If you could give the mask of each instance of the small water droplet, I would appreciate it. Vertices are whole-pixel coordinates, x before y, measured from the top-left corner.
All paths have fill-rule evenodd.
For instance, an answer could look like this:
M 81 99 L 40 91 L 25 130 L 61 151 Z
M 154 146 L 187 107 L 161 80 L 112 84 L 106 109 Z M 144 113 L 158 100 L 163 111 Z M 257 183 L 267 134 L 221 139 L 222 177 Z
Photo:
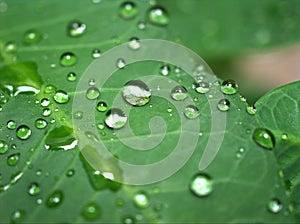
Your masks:
M 30 137 L 32 133 L 31 129 L 27 126 L 26 125 L 22 125 L 18 127 L 16 131 L 16 134 L 18 138 L 22 140 L 26 140 Z
M 37 204 L 40 205 L 43 203 L 43 199 L 41 198 L 37 198 L 36 201 Z
M 41 101 L 41 105 L 42 107 L 46 107 L 50 105 L 50 100 L 47 98 L 43 98 Z
M 44 129 L 47 125 L 48 124 L 46 120 L 45 122 L 45 120 L 40 118 L 41 119 L 37 119 L 35 122 L 35 127 L 39 129 Z
M 89 87 L 90 86 L 94 86 L 96 83 L 95 79 L 90 79 L 88 82 Z
M 11 120 L 7 122 L 7 128 L 11 130 L 14 130 L 16 127 L 16 122 L 12 120 Z
M 257 114 L 256 113 L 256 108 L 253 106 L 247 106 L 246 110 L 248 114 L 253 115 Z
M 48 108 L 44 108 L 42 114 L 44 117 L 47 117 L 51 115 L 52 113 L 52 111 Z
M 270 211 L 270 212 L 275 214 L 280 212 L 282 210 L 282 206 L 283 207 L 281 202 L 277 199 L 272 199 L 268 204 L 267 206 L 269 211 Z
M 101 101 L 102 102 L 98 102 L 97 105 L 97 110 L 100 112 L 105 112 L 108 108 L 107 104 L 105 102 Z
M 60 58 L 60 64 L 63 66 L 71 66 L 75 64 L 77 60 L 76 56 L 74 56 L 76 55 L 70 52 L 65 52 L 67 53 L 62 54 Z
M 100 92 L 98 88 L 96 87 L 90 87 L 87 91 L 86 93 L 86 97 L 90 100 L 94 100 L 98 98 L 100 96 Z
M 74 116 L 75 119 L 82 119 L 83 117 L 83 112 L 82 111 L 78 111 L 76 112 L 75 112 L 73 116 Z
M 226 99 L 221 99 L 218 103 L 218 105 L 217 106 L 220 111 L 228 111 L 230 108 L 230 101 Z
M 126 115 L 122 110 L 117 108 L 113 108 L 106 113 L 106 117 L 105 122 L 108 127 L 114 129 L 119 129 L 123 127 L 124 127 L 127 122 L 127 118 L 128 119 Z
M 180 101 L 186 99 L 188 95 L 187 92 L 186 88 L 182 86 L 178 86 L 174 87 L 171 91 L 171 98 L 177 101 Z
M 283 141 L 287 141 L 288 139 L 288 134 L 284 133 L 282 133 L 281 136 L 281 140 Z
M 46 203 L 47 207 L 52 208 L 59 206 L 63 201 L 64 197 L 64 195 L 62 191 L 61 190 L 57 190 L 55 191 L 47 198 Z
M 122 223 L 125 224 L 135 224 L 135 219 L 131 217 L 125 217 L 124 219 L 123 217 Z
M 200 114 L 199 110 L 196 106 L 192 105 L 190 105 L 186 107 L 184 111 L 184 115 L 189 119 L 193 119 L 197 118 Z
M 121 58 L 117 60 L 117 66 L 119 69 L 123 69 L 126 65 L 126 63 L 124 59 Z
M 15 53 L 17 50 L 17 46 L 15 42 L 7 42 L 4 47 L 5 52 L 10 53 Z
M 209 83 L 202 81 L 200 82 L 199 82 L 195 84 L 194 83 L 194 88 L 196 92 L 203 94 L 204 94 L 210 91 L 210 88 Z
M 7 152 L 8 148 L 8 144 L 5 142 L 6 141 L 0 140 L 0 154 L 5 154 L 3 153 Z
M 99 123 L 97 126 L 99 130 L 104 130 L 105 127 L 103 123 Z
M 119 9 L 119 15 L 124 19 L 130 19 L 134 18 L 137 14 L 138 12 L 138 8 L 137 10 L 136 4 L 130 1 L 125 1 L 127 2 L 122 3 Z
M 1 88 L 0 91 L 0 104 L 6 104 L 7 103 L 9 98 L 8 99 L 8 95 L 1 91 Z
M 241 158 L 245 151 L 245 149 L 241 147 L 242 148 L 239 148 L 236 154 L 237 159 L 238 158 Z
M 28 190 L 28 194 L 34 196 L 39 194 L 40 192 L 40 186 L 36 183 L 31 183 Z
M 143 82 L 139 80 L 132 80 L 125 84 L 122 91 L 122 95 L 125 101 L 131 105 L 136 106 L 142 106 L 146 104 L 150 101 L 151 93 L 151 92 L 148 86 Z
M 23 218 L 25 214 L 25 211 L 21 210 L 17 210 L 13 212 L 11 216 L 11 223 L 16 223 L 20 222 Z
M 75 172 L 75 170 L 73 169 L 69 169 L 66 174 L 67 177 L 70 177 L 74 176 Z
M 135 194 L 133 198 L 134 205 L 138 208 L 143 209 L 147 208 L 148 206 L 149 208 L 150 202 L 149 197 L 147 196 L 145 192 L 138 192 L 140 193 Z
M 170 70 L 170 66 L 168 65 L 164 65 L 160 67 L 160 74 L 166 76 L 169 74 Z
M 238 87 L 237 83 L 233 80 L 227 80 L 223 82 L 221 86 L 221 90 L 224 94 L 231 95 L 236 93 L 238 88 Z
M 159 6 L 154 6 L 149 10 L 147 14 L 147 18 L 149 22 L 155 25 L 161 26 L 165 26 L 169 24 L 169 18 L 168 14 L 165 9 Z
M 144 21 L 140 21 L 139 23 L 138 21 L 137 27 L 138 29 L 143 30 L 146 28 L 146 23 Z
M 196 175 L 191 179 L 191 180 L 189 188 L 193 194 L 199 197 L 203 197 L 207 196 L 212 193 L 213 189 L 213 182 L 211 178 L 211 177 L 206 174 L 201 173 Z
M 41 171 L 40 169 L 36 171 L 36 175 L 39 176 L 43 175 L 42 174 L 42 169 Z
M 100 209 L 99 205 L 95 202 L 89 202 L 89 203 L 85 205 L 82 211 L 82 213 L 83 217 L 87 220 L 94 220 L 98 218 L 99 218 L 100 214 Z
M 256 128 L 253 134 L 253 140 L 260 146 L 264 148 L 272 150 L 275 146 L 275 140 L 274 136 L 269 130 L 262 128 L 258 128 L 257 130 Z
M 71 72 L 67 74 L 67 80 L 71 82 L 72 82 L 76 81 L 77 77 L 76 73 L 72 72 Z
M 134 37 L 132 38 L 131 38 L 128 44 L 130 48 L 130 49 L 134 50 L 138 50 L 140 47 L 140 42 L 138 38 Z
M 45 88 L 44 93 L 49 94 L 54 93 L 56 91 L 56 87 L 52 85 L 47 85 Z
M 67 103 L 69 100 L 70 99 L 68 94 L 64 91 L 60 90 L 58 90 L 53 97 L 53 99 L 54 99 L 56 103 L 63 104 Z
M 14 166 L 19 162 L 20 158 L 20 153 L 16 153 L 11 155 L 7 158 L 7 164 L 10 166 Z
M 95 59 L 100 57 L 101 55 L 101 51 L 98 49 L 93 49 L 92 53 L 92 57 Z
M 84 34 L 86 30 L 86 24 L 83 23 L 79 21 L 73 21 L 69 23 L 67 27 L 67 32 L 70 37 L 76 37 L 80 36 Z
M 42 38 L 42 34 L 39 31 L 35 30 L 27 30 L 29 31 L 25 32 L 24 37 L 24 43 L 29 45 L 38 43 Z
M 242 96 L 240 96 L 240 100 L 243 102 L 246 102 L 247 101 L 246 97 Z

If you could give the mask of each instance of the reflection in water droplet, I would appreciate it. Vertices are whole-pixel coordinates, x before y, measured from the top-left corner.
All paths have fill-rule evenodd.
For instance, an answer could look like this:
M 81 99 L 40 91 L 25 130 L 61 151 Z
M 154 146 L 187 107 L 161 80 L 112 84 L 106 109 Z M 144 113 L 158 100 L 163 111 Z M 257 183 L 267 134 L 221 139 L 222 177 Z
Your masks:
M 183 100 L 187 98 L 188 95 L 187 92 L 186 88 L 182 86 L 178 86 L 174 87 L 171 91 L 171 98 L 177 101 Z
M 6 141 L 0 140 L 0 154 L 5 154 L 3 153 L 7 152 L 8 148 L 8 144 L 5 142 Z
M 85 205 L 82 211 L 82 213 L 83 217 L 87 220 L 94 220 L 98 218 L 99 218 L 100 214 L 100 208 L 96 202 L 89 202 L 89 203 Z
M 63 192 L 61 190 L 57 190 L 55 191 L 47 198 L 46 202 L 46 206 L 50 208 L 53 208 L 58 206 L 63 202 L 64 196 Z
M 106 103 L 102 101 L 100 102 L 98 102 L 97 106 L 97 110 L 100 112 L 105 112 L 107 109 L 108 108 Z
M 282 206 L 281 202 L 277 199 L 272 199 L 268 204 L 268 209 L 270 212 L 275 214 L 280 212 L 281 211 L 283 206 Z
M 14 166 L 19 162 L 20 158 L 20 153 L 18 153 L 10 155 L 7 159 L 7 164 L 10 166 Z
M 22 125 L 18 127 L 16 131 L 17 137 L 22 140 L 26 140 L 30 137 L 32 132 L 30 128 L 29 127 L 25 125 Z
M 16 127 L 16 122 L 12 120 L 11 120 L 7 122 L 7 128 L 11 130 L 14 130 Z
M 70 52 L 65 52 L 67 53 L 62 54 L 60 58 L 60 64 L 63 66 L 71 66 L 75 64 L 77 60 L 75 55 L 74 54 Z
M 126 65 L 125 60 L 121 58 L 117 60 L 117 67 L 121 69 L 123 69 Z
M 199 82 L 195 84 L 194 83 L 194 88 L 196 92 L 203 94 L 204 94 L 210 91 L 210 88 L 209 83 L 202 81 L 200 82 Z
M 130 39 L 129 43 L 129 47 L 133 50 L 138 50 L 140 47 L 140 43 L 138 38 L 134 37 Z
M 226 99 L 221 99 L 218 103 L 218 105 L 217 106 L 220 111 L 228 111 L 230 108 L 230 101 Z
M 170 70 L 170 66 L 168 65 L 164 65 L 160 67 L 160 74 L 165 75 L 163 76 L 167 76 L 169 74 Z
M 30 184 L 28 191 L 28 194 L 34 196 L 39 194 L 40 192 L 40 188 L 38 184 L 37 183 L 34 183 Z
M 190 105 L 186 107 L 184 111 L 184 115 L 189 119 L 193 119 L 197 118 L 200 114 L 200 113 L 197 107 L 193 105 Z
M 199 197 L 203 197 L 207 196 L 212 193 L 213 189 L 213 182 L 210 176 L 209 176 L 205 174 L 201 173 L 196 175 L 192 178 L 192 179 L 189 187 L 192 193 L 197 196 Z
M 256 113 L 256 108 L 253 106 L 247 106 L 246 110 L 248 114 L 253 115 L 257 114 Z
M 94 100 L 98 98 L 100 94 L 100 92 L 98 88 L 96 87 L 91 87 L 87 90 L 86 95 L 86 97 L 90 100 Z
M 146 104 L 150 101 L 151 93 L 151 92 L 148 86 L 143 82 L 139 80 L 132 80 L 125 84 L 122 91 L 122 95 L 125 101 L 131 105 L 136 106 L 142 106 Z
M 233 80 L 227 80 L 223 82 L 221 86 L 221 90 L 224 94 L 231 95 L 236 93 L 238 88 L 238 87 L 237 83 Z
M 42 38 L 42 34 L 36 30 L 28 30 L 24 35 L 24 43 L 29 45 L 38 43 Z
M 169 17 L 168 14 L 164 8 L 158 6 L 154 6 L 149 10 L 147 14 L 147 18 L 149 22 L 155 25 L 164 26 L 168 25 L 169 21 Z
M 135 194 L 133 198 L 134 205 L 138 208 L 143 209 L 147 208 L 148 206 L 149 208 L 150 202 L 149 198 L 144 192 L 140 192 L 136 194 Z
M 275 146 L 275 140 L 274 136 L 269 130 L 262 128 L 258 128 L 257 130 L 256 128 L 253 134 L 253 140 L 260 146 L 266 149 L 268 149 L 272 150 Z
M 59 90 L 58 90 L 53 97 L 53 98 L 55 101 L 56 102 L 60 104 L 64 104 L 68 102 L 69 100 L 69 96 L 65 91 Z
M 48 123 L 46 123 L 48 122 L 43 119 L 37 119 L 35 122 L 35 127 L 39 129 L 42 129 L 46 127 Z
M 67 79 L 68 81 L 72 82 L 76 81 L 77 77 L 76 73 L 72 72 L 70 72 L 69 74 L 68 72 Z
M 119 9 L 119 15 L 124 19 L 130 19 L 134 18 L 137 14 L 138 12 L 138 8 L 137 10 L 136 4 L 130 1 L 125 1 L 127 2 L 122 3 Z
M 83 35 L 86 30 L 86 24 L 83 23 L 79 21 L 73 21 L 69 23 L 67 27 L 67 32 L 70 37 L 77 37 Z
M 98 49 L 93 49 L 92 53 L 92 57 L 96 59 L 97 57 L 98 59 L 101 55 L 101 51 Z
M 106 113 L 106 117 L 105 122 L 108 127 L 114 129 L 119 129 L 123 127 L 124 127 L 127 122 L 127 118 L 128 119 L 126 115 L 122 110 L 117 108 L 113 108 Z

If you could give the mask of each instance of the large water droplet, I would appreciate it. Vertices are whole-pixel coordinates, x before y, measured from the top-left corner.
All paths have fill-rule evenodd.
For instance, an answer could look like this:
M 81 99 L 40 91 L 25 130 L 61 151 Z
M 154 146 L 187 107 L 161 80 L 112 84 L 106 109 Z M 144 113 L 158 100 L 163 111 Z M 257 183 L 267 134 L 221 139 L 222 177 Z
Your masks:
M 262 128 L 258 128 L 257 130 L 256 128 L 253 134 L 253 140 L 260 146 L 264 148 L 272 150 L 275 146 L 275 139 L 273 135 L 269 130 Z
M 75 64 L 77 60 L 75 55 L 74 54 L 70 52 L 65 52 L 67 53 L 62 54 L 60 58 L 60 62 L 62 66 L 71 66 Z
M 54 129 L 50 132 L 48 134 L 45 140 L 45 145 L 46 149 L 51 150 L 70 150 L 74 149 L 77 145 L 78 142 L 74 136 L 73 129 L 67 126 L 61 126 L 59 127 Z
M 221 86 L 221 90 L 224 94 L 231 95 L 236 93 L 238 88 L 238 87 L 237 83 L 233 80 L 227 80 L 223 82 Z
M 98 102 L 97 106 L 97 110 L 100 112 L 105 112 L 106 111 L 108 107 L 106 103 L 101 101 L 102 102 Z
M 220 111 L 228 111 L 230 108 L 230 101 L 226 99 L 221 99 L 218 103 L 218 105 L 217 106 Z
M 53 98 L 55 101 L 56 102 L 60 104 L 64 104 L 68 102 L 69 100 L 69 96 L 65 91 L 59 90 L 58 90 L 53 97 Z
M 124 127 L 127 122 L 127 118 L 128 119 L 126 115 L 122 110 L 117 108 L 113 108 L 106 113 L 106 117 L 105 122 L 108 127 L 114 129 L 119 129 L 123 127 Z
M 67 27 L 67 32 L 69 36 L 73 37 L 77 37 L 83 35 L 86 29 L 86 24 L 83 23 L 79 21 L 73 21 L 69 23 Z
M 187 92 L 186 88 L 182 86 L 178 86 L 174 87 L 171 91 L 171 98 L 177 101 L 183 100 L 187 98 L 188 95 Z
M 199 82 L 195 84 L 194 83 L 194 88 L 196 92 L 203 94 L 204 94 L 210 91 L 210 88 L 209 83 L 202 81 L 203 82 Z
M 132 80 L 125 84 L 122 91 L 122 95 L 126 102 L 134 106 L 142 106 L 146 104 L 150 101 L 151 93 L 151 92 L 148 86 L 143 82 L 139 80 Z
M 282 206 L 283 207 L 281 202 L 277 199 L 273 199 L 268 203 L 268 207 L 267 205 L 269 211 L 275 214 L 280 212 L 282 210 Z
M 14 130 L 16 127 L 16 122 L 12 120 L 11 120 L 7 122 L 7 128 L 11 130 Z
M 147 18 L 149 22 L 155 25 L 164 26 L 168 25 L 169 21 L 169 17 L 168 14 L 164 8 L 158 6 L 154 6 L 156 7 L 153 7 L 148 11 Z
M 137 10 L 136 4 L 130 1 L 128 1 L 123 3 L 122 3 L 119 10 L 119 15 L 124 19 L 130 19 L 134 18 L 137 14 L 138 12 L 138 8 Z
M 7 158 L 7 164 L 10 166 L 14 166 L 19 162 L 20 158 L 20 153 L 16 153 L 11 155 Z
M 5 142 L 6 141 L 0 140 L 0 154 L 5 154 L 3 153 L 7 152 L 8 148 L 8 144 Z
M 72 82 L 76 81 L 77 77 L 76 73 L 72 72 L 70 72 L 69 74 L 68 72 L 67 79 L 68 81 Z
M 193 119 L 197 118 L 200 114 L 199 110 L 196 106 L 192 105 L 190 105 L 186 107 L 184 111 L 184 115 L 189 119 Z
M 26 140 L 30 137 L 32 133 L 31 129 L 27 126 L 26 125 L 22 125 L 18 127 L 16 131 L 16 134 L 18 138 L 22 140 Z
M 35 127 L 39 129 L 42 129 L 46 127 L 47 125 L 47 121 L 46 121 L 43 119 L 37 119 L 35 122 Z
M 87 220 L 94 220 L 98 218 L 99 218 L 100 214 L 100 209 L 99 205 L 95 202 L 89 202 L 89 203 L 85 205 L 82 211 L 82 213 L 83 217 Z
M 29 45 L 38 43 L 42 38 L 42 34 L 38 31 L 36 30 L 28 30 L 24 35 L 24 43 Z
M 210 176 L 202 173 L 194 176 L 191 181 L 189 187 L 192 193 L 199 197 L 202 197 L 207 196 L 212 193 L 213 189 L 213 182 Z
M 98 98 L 100 94 L 100 92 L 98 88 L 96 87 L 91 87 L 87 90 L 86 95 L 86 97 L 90 100 L 94 100 Z
M 34 196 L 39 194 L 40 192 L 40 188 L 38 184 L 36 183 L 31 183 L 28 190 L 28 194 Z
M 144 209 L 145 208 L 149 207 L 150 203 L 149 197 L 144 192 L 140 192 L 136 194 L 135 194 L 133 198 L 134 205 L 138 208 Z
M 47 207 L 52 208 L 59 206 L 63 201 L 64 197 L 64 195 L 62 191 L 61 190 L 57 190 L 55 191 L 47 198 L 46 203 Z

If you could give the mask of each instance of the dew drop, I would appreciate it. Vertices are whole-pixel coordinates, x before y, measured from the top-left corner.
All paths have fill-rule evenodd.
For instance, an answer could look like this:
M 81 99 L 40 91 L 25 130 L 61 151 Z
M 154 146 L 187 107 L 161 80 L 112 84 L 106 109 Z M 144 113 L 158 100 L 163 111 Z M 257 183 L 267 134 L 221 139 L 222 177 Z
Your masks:
M 281 202 L 277 199 L 272 199 L 268 204 L 267 206 L 269 211 L 270 211 L 270 212 L 275 214 L 280 212 L 282 210 L 282 206 L 283 207 Z
M 25 211 L 21 210 L 17 210 L 13 212 L 11 216 L 11 223 L 15 223 L 20 222 L 23 218 L 25 214 Z
M 5 141 L 1 140 L 0 141 L 0 154 L 2 154 L 6 153 L 8 149 L 8 145 Z
M 160 74 L 164 76 L 167 76 L 169 74 L 170 70 L 170 66 L 168 65 L 164 65 L 160 67 Z
M 59 90 L 58 90 L 53 97 L 53 99 L 54 99 L 56 103 L 63 104 L 67 103 L 69 100 L 69 96 L 65 91 Z
M 76 56 L 72 53 L 71 52 L 67 52 L 63 54 L 62 54 L 60 58 L 60 64 L 63 66 L 71 66 L 75 64 L 77 60 Z
M 89 203 L 85 205 L 82 211 L 82 213 L 83 217 L 87 220 L 94 220 L 98 218 L 99 218 L 100 214 L 100 209 L 99 205 L 95 202 L 89 202 Z
M 10 53 L 15 53 L 17 51 L 17 47 L 16 43 L 12 42 L 7 42 L 4 47 L 5 52 Z
M 237 83 L 233 80 L 227 80 L 223 82 L 221 86 L 221 90 L 224 94 L 231 95 L 236 93 L 238 88 L 238 87 Z
M 77 77 L 76 73 L 72 72 L 71 72 L 67 74 L 67 80 L 71 82 L 72 82 L 76 81 Z
M 283 141 L 287 141 L 288 139 L 288 134 L 284 133 L 282 133 L 281 136 L 281 140 Z
M 135 224 L 135 219 L 131 217 L 125 217 L 124 219 L 123 217 L 122 223 L 125 224 Z
M 126 65 L 126 63 L 124 59 L 120 58 L 117 60 L 117 66 L 119 69 L 123 69 Z
M 197 93 L 205 94 L 206 93 L 210 91 L 210 88 L 209 83 L 202 81 L 201 82 L 194 84 L 194 88 Z
M 125 1 L 127 2 L 122 3 L 119 9 L 119 15 L 124 19 L 130 19 L 134 18 L 137 14 L 138 12 L 138 8 L 137 10 L 136 4 L 130 1 Z
M 139 23 L 138 21 L 137 27 L 138 29 L 143 30 L 146 28 L 146 23 L 144 21 L 140 21 Z
M 39 31 L 35 30 L 28 30 L 24 35 L 24 39 L 23 39 L 25 44 L 29 45 L 38 43 L 42 38 L 42 34 Z
M 31 183 L 28 190 L 28 194 L 34 196 L 39 194 L 40 192 L 40 186 L 36 183 Z
M 48 124 L 47 121 L 46 121 L 43 119 L 37 119 L 35 122 L 35 127 L 39 129 L 44 129 L 47 125 Z
M 16 122 L 12 120 L 11 120 L 7 122 L 7 128 L 11 130 L 14 130 L 16 127 Z
M 256 113 L 256 108 L 253 106 L 247 106 L 246 110 L 248 114 L 253 115 L 257 114 Z
M 67 177 L 70 177 L 74 176 L 75 172 L 75 170 L 73 169 L 69 169 L 66 174 Z
M 217 106 L 220 111 L 228 111 L 230 108 L 230 101 L 226 99 L 221 99 L 218 103 L 218 105 Z
M 81 111 L 76 111 L 73 116 L 75 119 L 82 119 L 83 117 L 83 112 Z
M 45 88 L 44 93 L 49 94 L 54 93 L 56 91 L 56 87 L 52 85 L 47 85 Z
M 134 205 L 138 208 L 143 209 L 147 208 L 148 206 L 149 208 L 150 202 L 149 198 L 144 192 L 140 192 L 136 194 L 135 194 L 133 198 Z
M 134 50 L 138 50 L 140 47 L 140 43 L 138 38 L 134 37 L 132 38 L 131 38 L 128 44 L 130 48 L 130 49 Z
M 260 146 L 266 149 L 272 150 L 275 146 L 275 140 L 274 136 L 269 130 L 262 128 L 258 128 L 257 130 L 256 128 L 253 134 L 253 140 Z
M 78 37 L 84 34 L 86 30 L 86 24 L 83 23 L 79 21 L 73 21 L 69 23 L 67 27 L 67 32 L 70 37 Z
M 192 178 L 192 179 L 189 187 L 192 193 L 197 196 L 199 197 L 203 197 L 207 196 L 212 193 L 213 189 L 213 182 L 210 176 L 209 176 L 205 174 L 201 173 L 196 175 Z
M 102 101 L 100 102 L 98 102 L 97 105 L 97 110 L 100 112 L 105 112 L 106 111 L 108 107 L 106 103 Z
M 128 119 L 126 115 L 122 110 L 117 108 L 113 108 L 106 113 L 106 117 L 105 122 L 108 127 L 114 129 L 119 129 L 123 127 L 124 127 L 127 122 L 127 118 Z
M 168 14 L 164 8 L 158 6 L 154 6 L 148 11 L 147 18 L 149 22 L 155 25 L 161 26 L 165 26 L 168 25 L 169 21 L 169 17 Z
M 37 204 L 40 205 L 43 203 L 43 199 L 41 198 L 37 198 L 36 201 Z
M 91 100 L 95 100 L 96 99 L 100 96 L 100 92 L 98 88 L 96 87 L 91 87 L 87 90 L 86 95 L 87 99 Z
M 26 125 L 22 125 L 18 127 L 16 131 L 16 134 L 18 138 L 22 140 L 26 140 L 30 137 L 32 133 L 31 129 L 27 126 Z
M 98 129 L 100 130 L 104 130 L 105 127 L 103 123 L 99 123 L 97 126 Z
M 90 86 L 94 86 L 96 83 L 94 79 L 90 79 L 88 82 L 89 87 Z
M 101 55 L 101 51 L 98 49 L 93 49 L 92 53 L 92 57 L 95 59 L 100 57 Z
M 151 92 L 148 86 L 143 82 L 139 80 L 132 80 L 125 84 L 122 91 L 122 95 L 125 101 L 131 105 L 136 106 L 142 106 L 146 104 L 150 101 L 151 93 Z
M 187 106 L 184 110 L 184 114 L 186 117 L 186 118 L 190 119 L 194 119 L 198 117 L 200 114 L 199 110 L 196 106 L 192 105 Z
M 245 149 L 243 148 L 239 148 L 236 154 L 237 159 L 238 158 L 241 158 L 245 151 Z
M 47 198 L 46 202 L 46 206 L 50 208 L 53 208 L 58 206 L 63 202 L 64 196 L 63 192 L 61 190 L 57 190 L 55 191 Z
M 7 164 L 10 166 L 14 166 L 19 162 L 20 158 L 20 153 L 18 153 L 10 155 L 7 159 Z
M 42 107 L 46 107 L 50 105 L 50 100 L 47 98 L 43 98 L 41 101 L 41 105 Z
M 171 91 L 171 98 L 177 101 L 180 101 L 186 99 L 188 95 L 187 92 L 186 88 L 182 86 L 178 86 L 174 87 Z
M 44 108 L 42 114 L 44 117 L 47 117 L 51 115 L 52 113 L 52 111 L 48 108 Z

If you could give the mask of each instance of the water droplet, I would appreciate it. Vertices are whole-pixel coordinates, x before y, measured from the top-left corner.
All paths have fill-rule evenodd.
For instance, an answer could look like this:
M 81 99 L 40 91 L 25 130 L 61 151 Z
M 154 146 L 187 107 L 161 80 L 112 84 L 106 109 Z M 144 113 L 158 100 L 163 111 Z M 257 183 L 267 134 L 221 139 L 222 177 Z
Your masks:
M 123 3 L 122 3 L 119 10 L 119 15 L 124 19 L 130 19 L 134 18 L 137 14 L 138 12 L 138 8 L 137 10 L 136 4 L 130 1 L 128 1 Z
M 273 135 L 269 130 L 262 128 L 258 128 L 257 130 L 256 128 L 253 134 L 253 140 L 260 146 L 264 148 L 272 150 L 275 146 L 275 139 Z
M 69 177 L 70 177 L 74 176 L 75 172 L 75 170 L 73 169 L 69 169 L 67 172 L 66 176 Z
M 146 28 L 146 23 L 144 21 L 140 21 L 139 23 L 138 21 L 137 27 L 138 29 L 143 30 Z
M 49 94 L 54 93 L 56 91 L 56 87 L 52 85 L 47 85 L 45 88 L 44 93 Z
M 94 100 L 98 98 L 100 94 L 100 92 L 98 88 L 96 87 L 91 87 L 87 90 L 86 95 L 86 97 L 90 100 Z
M 149 207 L 150 203 L 149 197 L 143 192 L 138 192 L 140 193 L 135 194 L 133 198 L 134 205 L 138 208 L 145 209 L 145 208 Z
M 6 142 L 2 140 L 0 140 L 0 154 L 5 154 L 3 153 L 7 152 L 8 148 L 8 146 Z
M 31 183 L 28 190 L 28 194 L 34 196 L 39 194 L 40 192 L 40 188 L 38 184 L 36 183 Z
M 173 88 L 171 92 L 171 95 L 172 99 L 176 100 L 177 101 L 183 100 L 187 98 L 188 95 L 187 92 L 186 88 L 182 86 L 177 86 Z
M 52 113 L 52 111 L 48 108 L 44 108 L 46 109 L 43 109 L 42 115 L 46 117 L 50 116 Z
M 256 113 L 256 108 L 253 106 L 247 106 L 246 110 L 248 114 L 253 115 L 257 114 Z
M 195 175 L 192 179 L 189 186 L 192 193 L 199 197 L 203 197 L 207 196 L 212 193 L 213 189 L 213 182 L 210 176 L 209 176 L 205 174 L 202 173 Z
M 35 127 L 39 129 L 42 129 L 46 127 L 48 123 L 46 123 L 48 122 L 43 119 L 37 119 L 35 122 Z
M 47 98 L 43 98 L 41 101 L 41 105 L 42 107 L 46 107 L 50 105 L 50 100 Z
M 68 102 L 69 100 L 69 96 L 65 91 L 59 90 L 58 90 L 53 97 L 53 98 L 55 101 L 56 102 L 60 104 L 64 104 Z
M 69 74 L 68 72 L 67 79 L 68 81 L 72 82 L 76 81 L 77 78 L 76 73 L 72 72 L 70 72 Z
M 243 148 L 239 148 L 236 154 L 236 155 L 237 158 L 241 158 L 243 154 L 245 151 L 245 149 Z
M 100 57 L 101 55 L 101 51 L 98 49 L 93 49 L 92 53 L 92 57 L 95 59 Z
M 15 129 L 16 127 L 16 122 L 12 120 L 11 120 L 7 122 L 7 128 L 11 130 Z
M 70 52 L 65 52 L 67 53 L 62 54 L 60 58 L 60 64 L 63 66 L 71 66 L 75 64 L 77 60 L 75 55 L 74 54 Z
M 86 24 L 83 23 L 79 21 L 73 21 L 69 23 L 67 27 L 67 32 L 70 37 L 77 37 L 83 35 L 86 30 Z
M 97 110 L 100 112 L 105 112 L 107 109 L 108 108 L 106 103 L 101 101 L 102 102 L 98 102 L 97 106 Z
M 23 218 L 25 214 L 25 211 L 21 210 L 17 210 L 13 212 L 11 216 L 11 223 L 15 223 L 20 222 Z
M 121 69 L 123 69 L 126 65 L 125 60 L 121 58 L 117 60 L 117 67 Z
M 288 139 L 288 134 L 284 133 L 282 134 L 281 135 L 281 140 L 283 141 L 287 141 Z
M 7 42 L 4 47 L 5 52 L 10 53 L 15 53 L 17 51 L 17 47 L 16 43 L 12 42 Z
M 134 218 L 130 217 L 125 217 L 124 219 L 123 217 L 122 223 L 125 224 L 135 224 L 135 222 Z
M 200 113 L 197 107 L 193 105 L 190 105 L 186 107 L 184 111 L 184 115 L 189 119 L 193 119 L 197 118 L 200 114 Z
M 42 170 L 37 170 L 36 173 L 37 176 L 41 176 L 42 174 Z
M 99 130 L 104 130 L 105 127 L 103 123 L 99 123 L 97 126 Z
M 210 91 L 210 88 L 209 83 L 202 81 L 201 82 L 194 84 L 194 88 L 196 92 L 203 94 L 204 94 Z
M 38 43 L 42 38 L 42 34 L 38 31 L 36 30 L 28 30 L 24 35 L 24 43 L 29 45 Z
M 106 117 L 105 122 L 108 127 L 114 129 L 119 129 L 125 126 L 126 123 L 128 118 L 127 117 L 125 113 L 120 109 L 116 108 L 113 108 L 106 113 Z
M 20 159 L 20 153 L 18 153 L 10 155 L 7 159 L 7 164 L 10 166 L 15 166 L 18 162 Z
M 151 93 L 151 92 L 148 86 L 143 82 L 139 80 L 132 80 L 125 84 L 122 91 L 122 95 L 125 101 L 131 105 L 136 106 L 142 106 L 146 104 L 150 101 Z
M 132 38 L 131 38 L 128 44 L 131 49 L 134 50 L 138 50 L 140 47 L 140 43 L 138 38 L 134 37 Z
M 246 97 L 242 96 L 240 96 L 240 100 L 243 102 L 246 102 L 247 101 Z
M 7 103 L 9 98 L 8 99 L 8 95 L 1 91 L 1 88 L 0 91 L 0 104 L 6 104 Z
M 94 86 L 96 83 L 94 79 L 90 79 L 88 82 L 88 83 L 90 86 Z
M 231 95 L 236 93 L 238 88 L 238 87 L 237 83 L 233 80 L 227 80 L 223 82 L 221 86 L 221 90 L 224 94 Z
M 26 125 L 22 125 L 18 127 L 16 131 L 17 137 L 22 140 L 26 140 L 30 137 L 32 133 L 31 129 L 27 126 Z
M 217 106 L 220 111 L 228 111 L 230 108 L 230 101 L 226 99 L 221 99 L 218 103 L 218 105 Z
M 49 132 L 45 140 L 45 146 L 47 150 L 70 150 L 74 149 L 77 145 L 78 142 L 74 136 L 73 130 L 71 127 L 65 126 L 62 126 L 58 127 Z
M 169 21 L 169 17 L 168 14 L 164 8 L 158 6 L 154 6 L 148 11 L 147 18 L 149 22 L 155 25 L 164 26 L 168 25 Z
M 170 70 L 170 66 L 168 65 L 164 65 L 160 67 L 160 74 L 166 76 L 169 74 Z
M 47 198 L 46 203 L 47 207 L 52 208 L 59 206 L 63 201 L 64 197 L 64 195 L 62 191 L 61 190 L 57 190 L 55 191 Z
M 75 119 L 82 119 L 83 117 L 83 112 L 82 111 L 78 111 L 76 112 L 75 112 L 73 116 L 74 116 Z
M 89 202 L 89 203 L 85 205 L 82 211 L 82 213 L 83 217 L 87 220 L 94 220 L 98 218 L 99 218 L 100 214 L 100 208 L 96 202 Z
M 43 203 L 43 199 L 41 198 L 37 198 L 36 201 L 37 204 L 40 205 Z
M 268 209 L 270 212 L 275 214 L 278 213 L 282 210 L 282 206 L 283 207 L 281 202 L 277 199 L 272 199 L 268 204 Z

